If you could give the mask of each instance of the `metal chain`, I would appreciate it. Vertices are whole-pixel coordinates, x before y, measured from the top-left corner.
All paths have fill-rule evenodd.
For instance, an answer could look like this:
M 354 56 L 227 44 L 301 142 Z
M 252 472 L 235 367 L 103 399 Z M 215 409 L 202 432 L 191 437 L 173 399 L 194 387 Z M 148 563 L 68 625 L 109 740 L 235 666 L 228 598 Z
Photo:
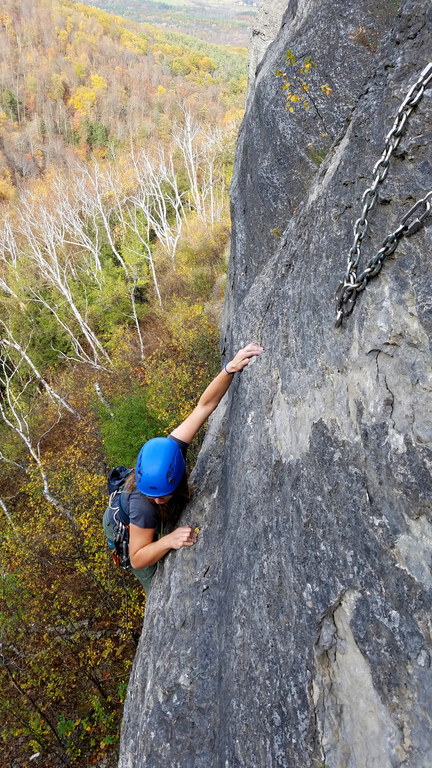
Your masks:
M 359 275 L 357 272 L 361 251 L 362 242 L 367 232 L 369 224 L 367 216 L 376 204 L 378 195 L 377 188 L 385 179 L 388 174 L 391 156 L 398 146 L 408 119 L 412 111 L 422 99 L 426 87 L 432 79 L 432 62 L 427 65 L 411 88 L 399 108 L 392 127 L 385 139 L 385 147 L 379 160 L 373 168 L 373 183 L 363 194 L 361 202 L 363 206 L 360 216 L 354 224 L 354 240 L 349 253 L 345 277 L 336 290 L 336 327 L 340 326 L 344 318 L 350 314 L 354 307 L 358 295 L 366 286 L 369 281 L 378 274 L 386 257 L 393 253 L 402 237 L 412 235 L 422 227 L 431 210 L 432 202 L 432 190 L 423 198 L 417 201 L 402 219 L 396 230 L 385 238 L 378 252 L 369 259 L 364 270 Z M 423 208 L 419 216 L 410 222 L 415 213 Z

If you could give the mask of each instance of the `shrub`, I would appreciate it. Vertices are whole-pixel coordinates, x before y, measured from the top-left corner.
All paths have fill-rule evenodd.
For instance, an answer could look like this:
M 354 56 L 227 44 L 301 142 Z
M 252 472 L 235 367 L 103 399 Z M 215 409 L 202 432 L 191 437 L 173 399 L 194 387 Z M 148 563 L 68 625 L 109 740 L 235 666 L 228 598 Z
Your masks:
M 115 399 L 111 405 L 112 417 L 107 409 L 98 404 L 97 408 L 100 420 L 100 427 L 107 464 L 111 466 L 122 464 L 129 466 L 134 466 L 137 455 L 142 444 L 147 440 L 164 433 L 166 424 L 162 418 L 154 413 L 148 406 L 148 396 L 144 388 L 135 385 L 130 393 Z

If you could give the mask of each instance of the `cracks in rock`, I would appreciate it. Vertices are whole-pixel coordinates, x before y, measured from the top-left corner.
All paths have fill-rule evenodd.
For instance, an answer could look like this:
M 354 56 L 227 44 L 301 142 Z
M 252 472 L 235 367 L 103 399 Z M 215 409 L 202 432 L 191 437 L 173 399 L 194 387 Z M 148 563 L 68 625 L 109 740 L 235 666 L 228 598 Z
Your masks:
M 271 294 L 267 301 L 265 306 L 262 312 L 260 321 L 257 325 L 256 335 L 258 344 L 262 339 L 266 317 L 272 305 L 275 298 L 274 294 Z
M 315 726 L 315 749 L 319 754 L 323 764 L 327 764 L 329 742 L 328 727 L 331 723 L 330 731 L 339 738 L 339 729 L 340 715 L 338 697 L 335 689 L 337 662 L 337 648 L 343 641 L 338 632 L 335 617 L 335 613 L 339 610 L 348 591 L 346 588 L 338 596 L 321 617 L 317 629 L 317 638 L 314 650 L 316 673 L 313 683 L 313 719 Z
M 329 765 L 361 765 L 367 768 L 396 765 L 396 756 L 401 745 L 400 733 L 391 707 L 383 702 L 373 675 L 373 659 L 367 649 L 360 646 L 356 636 L 356 603 L 363 593 L 359 589 L 348 587 L 339 594 L 336 600 L 322 615 L 318 628 L 318 636 L 315 646 L 315 675 L 313 683 L 314 717 L 317 729 L 316 742 Z
M 425 21 L 421 26 L 412 33 L 407 35 L 407 39 L 412 41 L 416 39 L 417 36 L 421 33 L 423 29 L 427 28 L 427 22 Z
M 395 428 L 395 421 L 393 417 L 395 398 L 394 394 L 390 388 L 387 381 L 386 375 L 383 372 L 382 376 L 386 389 L 389 394 L 389 398 L 386 398 L 386 403 L 390 405 L 390 419 L 392 422 L 393 428 Z M 379 351 L 376 357 L 376 363 L 378 376 L 380 372 L 379 365 L 379 356 L 386 353 Z
M 422 432 L 422 427 L 427 409 L 426 398 L 427 387 L 423 396 L 419 389 L 420 384 L 419 375 L 413 376 L 412 351 L 411 346 L 419 350 L 419 345 L 406 339 L 404 343 L 397 334 L 391 341 L 380 344 L 380 348 L 373 348 L 367 351 L 367 355 L 373 355 L 375 361 L 377 389 L 380 395 L 380 406 L 382 413 L 381 419 L 387 421 L 389 430 L 393 433 L 391 440 L 398 453 L 403 447 L 405 437 L 410 436 L 416 443 L 416 435 Z M 421 376 L 425 375 L 420 365 L 416 360 L 416 366 L 422 371 Z M 399 440 L 399 448 L 396 448 Z
M 339 220 L 342 216 L 343 217 L 347 210 L 353 209 L 353 205 L 350 203 L 346 204 L 345 202 L 342 209 L 339 213 L 335 213 L 334 218 L 335 221 Z M 342 181 L 343 185 L 347 186 L 349 182 L 343 182 Z
M 392 420 L 393 424 L 393 429 L 395 426 L 395 422 L 393 418 L 394 404 L 395 399 L 394 394 L 390 389 L 388 385 L 386 378 L 384 374 L 384 381 L 386 388 L 389 393 L 390 397 L 390 419 Z
M 312 687 L 312 693 L 309 697 L 311 704 L 312 733 L 313 750 L 313 754 L 320 753 L 320 758 L 311 758 L 315 761 L 324 764 L 326 763 L 326 757 L 323 746 L 321 742 L 320 735 L 320 731 L 318 715 L 314 697 L 313 684 Z
M 373 507 L 373 497 L 368 486 L 367 466 L 367 462 L 365 460 L 365 491 L 368 503 L 371 508 Z
M 202 574 L 202 576 L 201 593 L 202 593 L 206 592 L 209 588 L 210 584 L 208 583 L 208 579 L 206 579 L 206 577 L 210 569 L 210 565 L 209 565 L 207 566 L 206 566 Z
M 395 421 L 393 417 L 394 412 L 395 398 L 394 392 L 390 388 L 385 374 L 380 368 L 379 359 L 381 355 L 387 355 L 383 350 L 375 349 L 371 349 L 367 354 L 375 354 L 376 374 L 376 379 L 378 384 L 383 381 L 386 390 L 388 394 L 384 400 L 384 405 L 389 406 L 390 408 L 389 418 L 391 422 L 393 429 L 396 429 Z

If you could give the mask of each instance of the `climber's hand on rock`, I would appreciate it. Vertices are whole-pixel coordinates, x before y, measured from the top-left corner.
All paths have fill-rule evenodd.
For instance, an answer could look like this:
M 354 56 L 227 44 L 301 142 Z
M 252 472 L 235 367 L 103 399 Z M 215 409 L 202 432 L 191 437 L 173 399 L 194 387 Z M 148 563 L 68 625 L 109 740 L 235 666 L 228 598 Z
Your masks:
M 229 372 L 234 372 L 243 370 L 249 363 L 251 358 L 258 356 L 264 351 L 263 347 L 255 343 L 251 343 L 239 350 L 231 362 L 226 365 Z
M 171 548 L 177 550 L 185 546 L 192 546 L 197 540 L 197 535 L 190 526 L 181 526 L 168 535 Z

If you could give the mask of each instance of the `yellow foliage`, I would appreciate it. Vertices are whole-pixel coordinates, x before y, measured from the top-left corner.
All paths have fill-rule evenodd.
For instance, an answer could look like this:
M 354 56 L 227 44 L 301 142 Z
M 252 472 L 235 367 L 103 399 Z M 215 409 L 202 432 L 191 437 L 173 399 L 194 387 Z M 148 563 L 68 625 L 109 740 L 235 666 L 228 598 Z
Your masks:
M 285 61 L 291 66 L 290 75 L 280 69 L 275 70 L 276 77 L 282 77 L 284 81 L 281 89 L 286 92 L 287 108 L 290 113 L 296 112 L 293 104 L 299 103 L 307 112 L 310 108 L 310 104 L 306 99 L 305 93 L 314 92 L 315 85 L 312 79 L 308 78 L 313 76 L 311 70 L 317 66 L 313 59 L 309 56 L 304 58 L 301 65 L 297 60 L 291 48 L 285 54 Z M 324 84 L 320 86 L 320 91 L 328 97 L 332 90 L 328 85 Z M 312 102 L 318 115 L 322 119 L 312 96 L 311 98 Z
M 187 417 L 205 388 L 215 373 L 217 366 L 217 341 L 218 331 L 209 317 L 205 313 L 201 304 L 187 304 L 183 301 L 177 299 L 171 305 L 167 320 L 170 340 L 149 357 L 146 366 L 146 381 L 148 385 L 148 406 L 154 414 L 166 424 L 166 431 L 169 432 Z
M 67 42 L 69 38 L 69 34 L 67 30 L 66 29 L 62 29 L 57 33 L 57 37 L 60 42 L 65 43 Z
M 87 68 L 83 61 L 76 61 L 78 62 L 74 62 L 74 69 L 76 76 L 80 78 L 81 79 L 85 79 L 87 76 Z
M 9 34 L 13 29 L 13 18 L 12 14 L 6 11 L 0 11 L 0 25 L 5 28 L 5 29 L 8 33 Z
M 216 68 L 216 64 L 214 60 L 208 56 L 204 56 L 199 59 L 199 69 L 203 71 L 213 72 Z
M 63 99 L 65 95 L 67 86 L 66 77 L 63 73 L 59 74 L 54 72 L 51 78 L 51 84 L 48 93 L 49 98 L 55 101 Z
M 25 84 L 26 90 L 30 93 L 34 94 L 37 92 L 38 86 L 38 81 L 34 74 L 28 74 L 25 80 Z
M 177 264 L 177 271 L 193 281 L 193 275 L 194 269 L 203 267 L 214 281 L 217 272 L 225 271 L 226 264 L 223 259 L 225 248 L 229 238 L 229 229 L 227 223 L 222 221 L 210 228 L 197 217 L 191 214 L 183 228 L 183 237 L 178 247 Z
M 0 177 L 0 202 L 5 202 L 10 201 L 14 198 L 16 194 L 16 190 L 12 183 L 11 174 L 8 169 L 4 169 Z M 1 114 L 0 119 L 1 121 Z
M 96 100 L 96 95 L 95 91 L 85 86 L 79 86 L 75 91 L 68 101 L 73 106 L 76 111 L 85 116 L 90 116 L 93 110 Z
M 91 75 L 90 79 L 92 88 L 95 91 L 107 89 L 107 84 L 103 78 L 101 76 L 97 75 Z
M 242 119 L 244 115 L 244 110 L 238 108 L 232 107 L 226 111 L 224 116 L 223 121 L 226 125 L 235 124 L 239 124 Z
M 120 41 L 124 47 L 133 52 L 139 54 L 143 54 L 147 53 L 149 48 L 147 40 L 142 36 L 134 33 L 126 29 L 122 29 L 120 36 Z

